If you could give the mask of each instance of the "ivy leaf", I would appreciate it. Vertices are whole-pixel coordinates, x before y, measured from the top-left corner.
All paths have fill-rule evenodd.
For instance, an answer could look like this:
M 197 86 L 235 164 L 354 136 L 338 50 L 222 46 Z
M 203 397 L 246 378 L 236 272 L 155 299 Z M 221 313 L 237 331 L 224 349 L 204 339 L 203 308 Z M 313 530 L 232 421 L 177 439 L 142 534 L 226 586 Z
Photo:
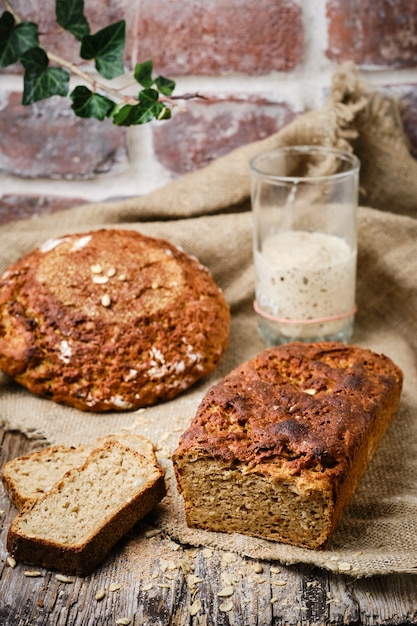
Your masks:
M 114 124 L 122 126 L 126 126 L 144 124 L 149 122 L 153 119 L 167 119 L 170 115 L 170 110 L 162 103 L 158 101 L 159 95 L 155 89 L 145 89 L 139 92 L 139 102 L 135 105 L 124 105 L 117 111 L 112 116 Z
M 95 118 L 101 121 L 110 116 L 111 113 L 115 106 L 115 103 L 110 99 L 102 95 L 93 92 L 85 86 L 79 86 L 74 89 L 70 95 L 73 104 L 71 107 L 77 116 L 83 118 Z
M 56 20 L 58 24 L 75 36 L 77 40 L 81 41 L 85 35 L 89 35 L 90 31 L 89 25 L 84 15 L 84 0 L 56 0 L 55 4 Z
M 35 47 L 28 50 L 21 56 L 20 61 L 25 69 L 24 80 L 24 89 L 23 93 L 22 104 L 26 105 L 55 95 L 66 96 L 68 92 L 69 81 L 70 75 L 66 70 L 56 67 L 49 68 L 49 60 L 45 51 L 39 47 Z
M 134 70 L 133 74 L 136 81 L 145 88 L 149 88 L 153 85 L 154 81 L 152 77 L 153 63 L 151 60 L 145 62 L 136 64 Z
M 29 49 L 38 46 L 38 29 L 37 25 L 31 22 L 22 22 L 16 25 L 13 15 L 6 10 L 0 17 L 0 67 L 5 67 L 18 61 L 23 53 Z
M 175 88 L 175 83 L 173 80 L 166 78 L 162 76 L 158 76 L 155 80 L 155 85 L 156 85 L 158 89 L 163 95 L 168 96 L 172 95 L 173 92 Z
M 107 79 L 111 79 L 124 73 L 123 56 L 125 41 L 125 19 L 104 28 L 93 35 L 83 36 L 80 53 L 81 58 L 88 60 L 95 59 L 95 67 L 100 74 Z

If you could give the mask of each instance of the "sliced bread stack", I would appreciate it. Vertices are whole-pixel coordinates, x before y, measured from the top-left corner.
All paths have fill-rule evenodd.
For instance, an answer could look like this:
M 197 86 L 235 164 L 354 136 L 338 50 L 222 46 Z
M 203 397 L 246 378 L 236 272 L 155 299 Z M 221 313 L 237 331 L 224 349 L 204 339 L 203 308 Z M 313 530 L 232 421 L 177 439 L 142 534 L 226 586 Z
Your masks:
M 145 438 L 135 435 L 122 435 L 102 438 L 87 446 L 82 445 L 72 448 L 61 446 L 53 446 L 31 455 L 12 460 L 3 467 L 2 480 L 7 492 L 20 511 L 11 524 L 7 539 L 7 549 L 18 560 L 61 571 L 67 574 L 84 575 L 91 573 L 120 539 L 165 496 L 164 470 L 158 465 L 152 443 Z

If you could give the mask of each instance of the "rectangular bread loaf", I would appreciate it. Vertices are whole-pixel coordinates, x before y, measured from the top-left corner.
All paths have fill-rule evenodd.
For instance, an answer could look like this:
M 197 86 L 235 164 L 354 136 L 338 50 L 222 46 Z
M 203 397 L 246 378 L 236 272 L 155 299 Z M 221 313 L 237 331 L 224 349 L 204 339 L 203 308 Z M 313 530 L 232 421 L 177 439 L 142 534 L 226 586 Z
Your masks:
M 84 464 L 89 454 L 96 448 L 108 441 L 116 440 L 128 447 L 132 448 L 150 460 L 153 464 L 157 463 L 153 445 L 149 439 L 140 435 L 131 433 L 122 433 L 96 439 L 90 444 L 80 444 L 76 446 L 53 445 L 24 456 L 17 457 L 5 463 L 1 470 L 2 481 L 6 492 L 14 505 L 20 510 L 25 506 L 50 490 L 54 483 L 61 479 L 67 471 Z
M 233 371 L 207 392 L 190 426 L 180 439 L 173 461 L 178 487 L 183 497 L 188 526 L 207 530 L 240 533 L 314 549 L 326 546 L 335 530 L 398 406 L 402 385 L 402 372 L 389 358 L 359 347 L 330 342 L 312 344 L 294 343 L 268 349 Z
M 165 496 L 164 471 L 139 453 L 115 441 L 110 441 L 91 452 L 83 466 L 70 470 L 49 490 L 26 507 L 15 517 L 8 532 L 7 547 L 16 560 L 58 570 L 66 574 L 85 575 L 91 572 L 104 558 L 115 544 L 145 515 Z

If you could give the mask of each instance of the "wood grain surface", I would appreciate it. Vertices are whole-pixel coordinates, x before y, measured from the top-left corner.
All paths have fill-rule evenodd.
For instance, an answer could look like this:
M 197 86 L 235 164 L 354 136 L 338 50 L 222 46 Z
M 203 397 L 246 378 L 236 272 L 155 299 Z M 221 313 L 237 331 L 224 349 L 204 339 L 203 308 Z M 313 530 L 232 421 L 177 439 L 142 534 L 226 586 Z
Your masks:
M 245 559 L 237 555 L 202 547 L 198 549 L 178 545 L 154 529 L 151 515 L 133 529 L 92 575 L 84 578 L 70 577 L 66 581 L 54 572 L 19 562 L 12 568 L 5 545 L 8 527 L 16 511 L 0 486 L 0 626 L 116 626 L 125 624 L 135 626 L 246 626 L 397 625 L 417 625 L 417 575 L 401 575 L 356 579 L 305 565 L 288 567 L 279 563 L 269 563 Z M 0 431 L 1 463 L 34 450 L 38 444 L 17 433 Z

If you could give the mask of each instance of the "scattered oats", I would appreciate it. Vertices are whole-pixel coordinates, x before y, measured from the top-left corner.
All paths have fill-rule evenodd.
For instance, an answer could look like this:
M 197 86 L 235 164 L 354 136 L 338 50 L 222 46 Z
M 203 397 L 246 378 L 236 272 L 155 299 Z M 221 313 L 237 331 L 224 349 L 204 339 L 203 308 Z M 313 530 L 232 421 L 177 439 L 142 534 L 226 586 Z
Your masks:
M 98 601 L 102 600 L 105 597 L 106 593 L 105 589 L 102 588 L 98 590 L 95 595 L 95 599 Z
M 233 603 L 232 601 L 228 601 L 219 605 L 219 610 L 223 612 L 228 612 L 232 610 L 233 608 Z
M 278 574 L 281 573 L 281 569 L 279 567 L 275 566 L 271 566 L 270 568 L 270 572 L 274 574 Z
M 55 575 L 55 579 L 60 582 L 65 583 L 73 583 L 74 581 L 73 579 L 59 573 Z
M 111 298 L 109 294 L 104 294 L 101 299 L 101 303 L 103 306 L 108 307 L 111 305 Z
M 304 392 L 310 395 L 315 395 L 316 393 L 316 389 L 305 389 Z
M 145 532 L 145 537 L 147 538 L 151 538 L 161 533 L 159 529 L 152 529 Z
M 300 607 L 300 611 L 305 612 L 308 610 L 308 607 L 304 605 L 303 605 L 301 606 Z
M 161 559 L 160 562 L 160 569 L 163 573 L 164 572 L 168 569 L 168 561 Z
M 3 516 L 5 514 L 5 510 L 1 509 L 0 512 L 0 516 Z
M 93 277 L 92 279 L 94 284 L 106 284 L 108 281 L 109 280 L 107 276 L 103 275 L 93 275 Z
M 16 559 L 14 557 L 10 556 L 9 556 L 6 561 L 8 566 L 13 569 L 16 565 Z
M 176 543 L 172 541 L 170 541 L 169 546 L 171 550 L 176 551 L 180 550 L 181 546 L 181 545 Z
M 114 592 L 119 590 L 122 588 L 122 584 L 120 583 L 114 582 L 109 585 L 109 590 L 110 592 Z
M 230 586 L 225 587 L 218 592 L 217 595 L 219 597 L 228 597 L 232 596 L 234 592 L 234 588 L 230 585 Z
M 106 275 L 110 278 L 116 275 L 117 270 L 116 269 L 116 268 L 112 266 L 113 267 L 108 268 Z
M 356 554 L 359 556 L 363 554 L 363 551 L 361 550 L 359 550 Z
M 339 570 L 342 571 L 350 571 L 352 568 L 352 564 L 348 562 L 339 562 L 338 565 Z
M 237 578 L 232 574 L 228 572 L 222 572 L 221 574 L 221 578 L 225 585 L 236 585 L 237 583 Z
M 255 573 L 259 573 L 257 574 L 263 573 L 264 569 L 261 563 L 256 563 L 254 569 Z
M 189 574 L 187 578 L 187 582 L 188 586 L 193 587 L 203 582 L 203 579 L 193 574 Z
M 259 575 L 256 575 L 252 577 L 252 580 L 254 583 L 261 584 L 265 582 L 265 578 Z
M 90 269 L 93 274 L 101 274 L 103 270 L 102 266 L 99 264 L 95 264 L 91 266 Z
M 273 596 L 272 598 L 271 596 L 270 603 L 273 604 L 278 601 L 278 598 L 276 596 Z
M 337 556 L 331 556 L 329 560 L 331 561 L 335 561 L 334 562 L 339 560 L 339 557 Z
M 287 582 L 288 581 L 282 580 L 276 580 L 271 583 L 277 586 L 286 586 Z
M 236 554 L 232 553 L 225 553 L 222 558 L 222 562 L 228 564 L 230 564 L 236 562 L 237 558 Z
M 123 282 L 127 280 L 126 274 L 123 273 L 118 275 L 118 280 Z
M 199 599 L 197 599 L 191 604 L 190 609 L 190 616 L 195 616 L 201 609 L 202 605 L 201 604 L 201 600 Z
M 326 593 L 326 596 L 329 600 L 331 598 L 331 594 L 328 590 Z
M 206 548 L 202 550 L 202 556 L 205 558 L 211 558 L 213 555 L 213 550 L 208 548 Z
M 128 626 L 131 624 L 131 620 L 128 618 L 120 618 L 115 621 L 117 626 Z
M 142 586 L 142 591 L 148 591 L 152 589 L 153 587 L 153 583 L 149 583 L 147 584 Z
M 153 580 L 154 579 L 159 578 L 159 574 L 158 572 L 154 572 L 152 575 Z
M 160 588 L 170 588 L 171 586 L 170 584 L 166 583 L 157 583 L 157 586 Z
M 192 568 L 188 561 L 187 561 L 184 559 L 180 559 L 179 564 L 180 567 L 184 575 L 185 575 L 189 574 Z
M 168 570 L 172 570 L 170 571 L 176 570 L 178 566 L 177 565 L 174 560 L 170 559 L 168 562 Z
M 24 576 L 29 577 L 38 577 L 42 575 L 40 571 L 36 570 L 28 570 L 24 571 Z

